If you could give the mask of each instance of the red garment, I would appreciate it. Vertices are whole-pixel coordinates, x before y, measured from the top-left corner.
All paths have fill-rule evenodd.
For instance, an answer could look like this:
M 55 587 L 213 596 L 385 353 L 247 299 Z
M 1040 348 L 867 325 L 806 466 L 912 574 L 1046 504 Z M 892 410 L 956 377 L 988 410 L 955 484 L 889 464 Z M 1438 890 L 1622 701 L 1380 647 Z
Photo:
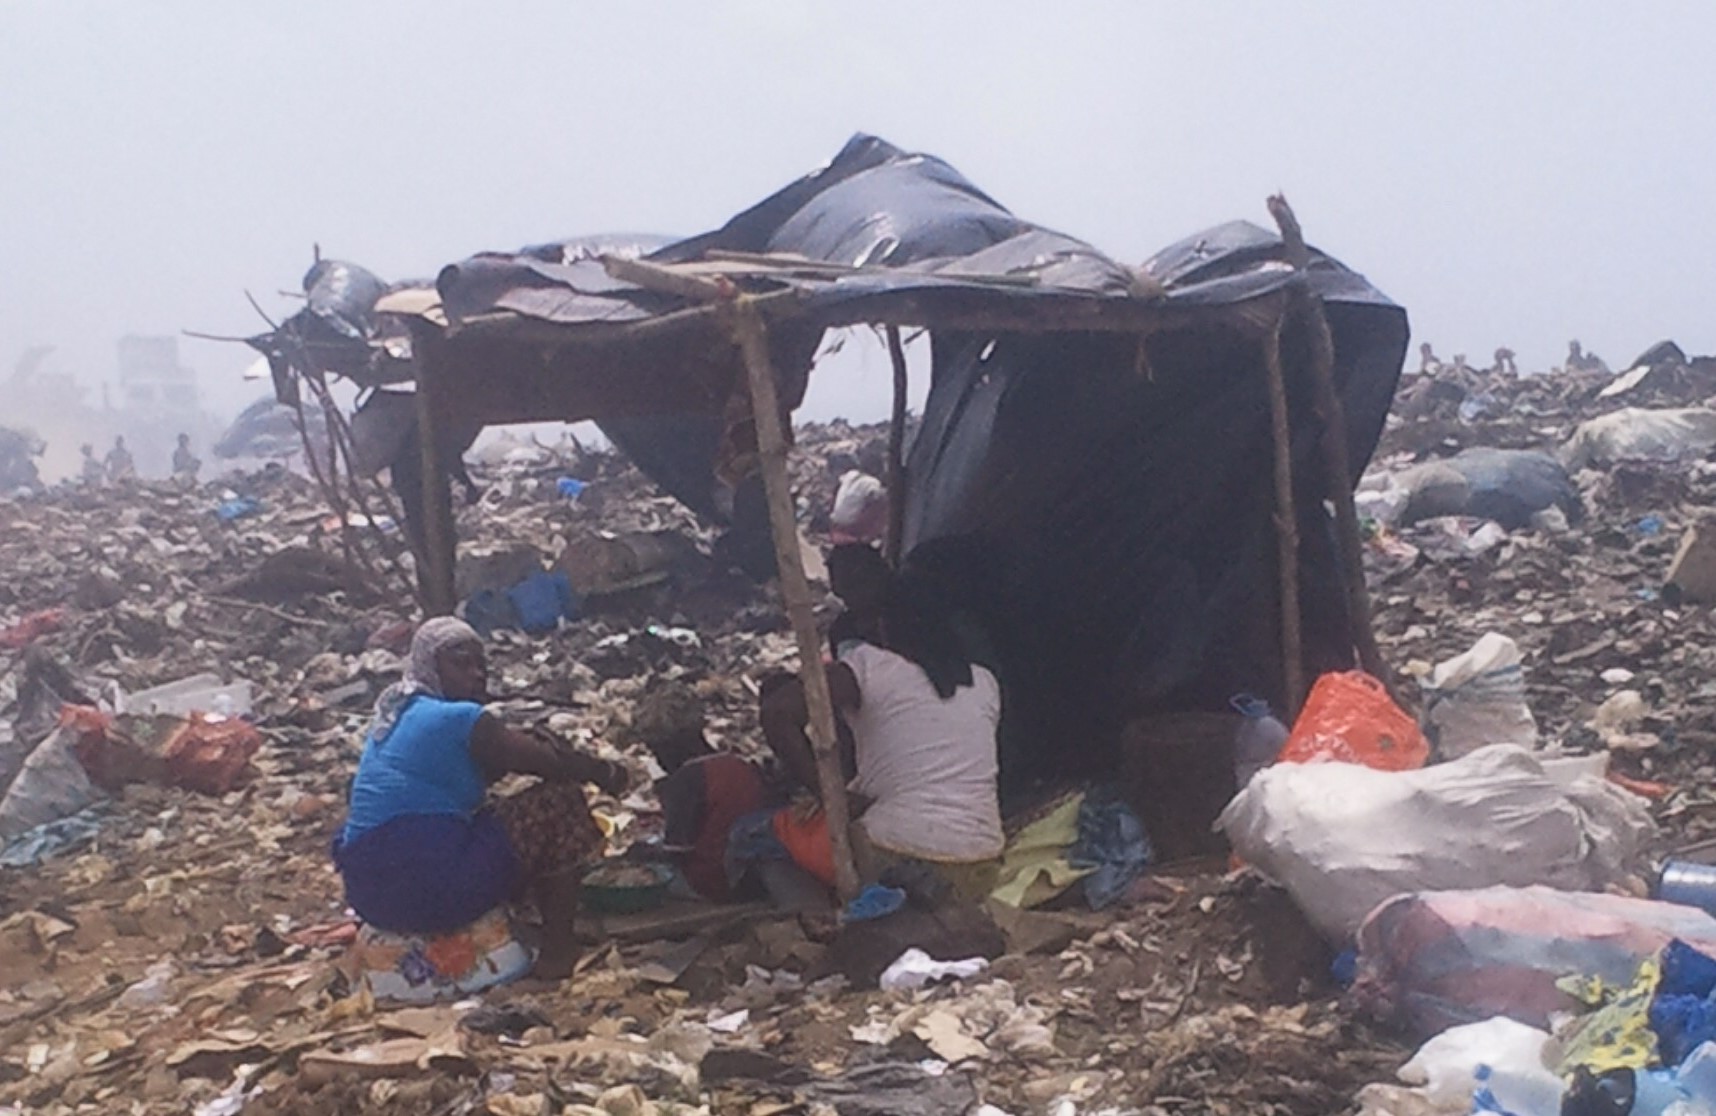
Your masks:
M 719 753 L 692 761 L 687 767 L 696 766 L 703 780 L 703 806 L 700 823 L 683 867 L 685 878 L 699 894 L 713 901 L 724 902 L 732 897 L 726 869 L 726 852 L 730 830 L 740 818 L 764 808 L 765 786 L 757 767 L 732 754 Z

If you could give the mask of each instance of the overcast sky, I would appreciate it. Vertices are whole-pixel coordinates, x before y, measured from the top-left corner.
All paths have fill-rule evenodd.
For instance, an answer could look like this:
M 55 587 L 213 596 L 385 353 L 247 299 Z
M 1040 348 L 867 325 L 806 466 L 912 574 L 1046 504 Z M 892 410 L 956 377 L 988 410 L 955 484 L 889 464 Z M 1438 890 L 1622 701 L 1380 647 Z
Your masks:
M 1716 6 L 1698 3 L 1186 3 L 1106 2 L 622 3 L 291 0 L 0 0 L 0 378 L 29 344 L 57 345 L 52 366 L 92 382 L 113 376 L 115 339 L 126 333 L 249 332 L 258 327 L 243 290 L 284 312 L 316 244 L 392 278 L 426 275 L 469 253 L 600 231 L 699 232 L 829 158 L 855 130 L 942 156 L 1016 213 L 1087 239 L 1130 263 L 1199 228 L 1240 216 L 1267 224 L 1263 198 L 1284 189 L 1314 242 L 1365 273 L 1411 311 L 1415 338 L 1478 358 L 1507 343 L 1533 368 L 1556 362 L 1574 336 L 1618 366 L 1663 336 L 1695 352 L 1716 352 L 1716 214 L 1710 184 L 1716 89 L 1707 72 Z M 818 390 L 814 409 L 882 413 L 887 379 L 880 362 L 861 362 Z M 186 341 L 184 356 L 225 399 L 236 399 L 244 349 Z

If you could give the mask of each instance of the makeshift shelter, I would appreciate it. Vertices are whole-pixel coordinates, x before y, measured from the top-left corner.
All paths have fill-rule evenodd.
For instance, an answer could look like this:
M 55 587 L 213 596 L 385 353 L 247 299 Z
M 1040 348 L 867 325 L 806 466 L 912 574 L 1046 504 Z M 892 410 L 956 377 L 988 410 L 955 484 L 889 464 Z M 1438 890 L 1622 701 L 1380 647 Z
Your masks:
M 1240 221 L 1187 238 L 1134 269 L 1080 241 L 1018 219 L 940 160 L 858 135 L 829 163 L 704 235 L 660 246 L 590 240 L 473 257 L 445 268 L 434 283 L 391 290 L 370 307 L 393 338 L 375 343 L 373 364 L 335 369 L 370 387 L 398 380 L 398 322 L 408 327 L 419 420 L 433 426 L 595 419 L 668 490 L 711 517 L 742 515 L 756 451 L 775 425 L 765 395 L 790 417 L 826 330 L 868 323 L 889 329 L 900 387 L 899 329 L 929 331 L 933 378 L 923 422 L 902 472 L 904 518 L 896 541 L 906 566 L 934 579 L 993 639 L 1008 700 L 1010 777 L 1102 760 L 1126 718 L 1147 710 L 1217 707 L 1242 688 L 1293 709 L 1315 672 L 1349 665 L 1370 642 L 1350 494 L 1379 437 L 1407 346 L 1407 314 L 1356 273 L 1304 245 L 1283 202 L 1275 214 L 1286 238 Z M 451 607 L 445 483 L 430 500 L 429 601 Z

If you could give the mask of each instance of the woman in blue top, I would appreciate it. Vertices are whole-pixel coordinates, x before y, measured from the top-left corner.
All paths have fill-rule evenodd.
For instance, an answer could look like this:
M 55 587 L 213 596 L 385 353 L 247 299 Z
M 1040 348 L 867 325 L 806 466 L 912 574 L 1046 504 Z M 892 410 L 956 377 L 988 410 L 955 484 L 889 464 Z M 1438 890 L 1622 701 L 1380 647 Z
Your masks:
M 544 923 L 537 973 L 544 976 L 565 975 L 576 955 L 572 933 L 582 872 L 603 843 L 580 786 L 591 781 L 616 794 L 625 791 L 625 769 L 509 728 L 483 709 L 487 696 L 485 655 L 478 634 L 461 620 L 445 617 L 427 620 L 415 633 L 406 677 L 381 695 L 351 790 L 349 818 L 333 849 L 350 905 L 370 926 L 397 933 L 434 935 L 456 931 L 510 899 L 533 898 Z M 487 785 L 509 772 L 536 775 L 541 783 L 485 806 Z

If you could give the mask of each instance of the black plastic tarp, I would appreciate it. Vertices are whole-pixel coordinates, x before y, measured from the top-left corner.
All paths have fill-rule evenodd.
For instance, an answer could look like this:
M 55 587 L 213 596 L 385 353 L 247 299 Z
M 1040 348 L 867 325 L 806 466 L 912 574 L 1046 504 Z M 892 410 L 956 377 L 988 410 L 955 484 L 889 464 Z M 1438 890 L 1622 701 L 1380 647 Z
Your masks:
M 984 631 L 1002 674 L 1008 710 L 1004 764 L 1010 782 L 1083 762 L 1100 768 L 1127 717 L 1158 710 L 1221 709 L 1241 689 L 1282 698 L 1269 400 L 1260 348 L 1213 313 L 1202 324 L 1151 336 L 1141 362 L 1136 338 L 1118 333 L 933 334 L 932 388 L 907 468 L 907 567 L 932 581 Z M 1243 221 L 1223 225 L 1173 244 L 1134 272 L 1082 242 L 1017 219 L 939 160 L 900 152 L 880 140 L 858 136 L 828 166 L 736 217 L 720 230 L 656 252 L 657 261 L 695 260 L 711 250 L 787 253 L 842 264 L 887 264 L 913 272 L 844 279 L 810 296 L 822 305 L 892 287 L 967 275 L 1027 275 L 1059 289 L 1109 295 L 1136 290 L 1142 276 L 1161 285 L 1170 304 L 1220 309 L 1276 291 L 1293 277 L 1276 235 Z M 1337 388 L 1344 402 L 1352 485 L 1372 455 L 1393 395 L 1408 339 L 1406 313 L 1356 273 L 1316 252 L 1307 279 L 1324 299 L 1335 343 Z M 1305 338 L 1290 330 L 1284 339 L 1300 517 L 1302 606 L 1307 665 L 1314 671 L 1349 666 L 1352 644 L 1312 400 Z M 719 421 L 710 417 L 692 439 L 681 416 L 661 434 L 681 448 L 715 444 Z M 636 420 L 629 433 L 632 448 L 653 440 L 648 420 Z M 679 486 L 708 467 L 681 456 Z
M 1312 670 L 1349 664 L 1353 643 L 1326 505 L 1332 482 L 1352 485 L 1375 448 L 1407 347 L 1406 313 L 1357 274 L 1317 251 L 1303 276 L 1285 263 L 1277 235 L 1238 221 L 1186 238 L 1137 268 L 1112 259 L 1087 243 L 1018 218 L 942 161 L 858 135 L 830 162 L 704 235 L 656 248 L 644 258 L 661 265 L 691 265 L 721 252 L 763 263 L 737 280 L 750 293 L 790 295 L 770 325 L 783 398 L 797 400 L 816 341 L 825 328 L 874 320 L 929 328 L 933 350 L 930 400 L 908 464 L 906 520 L 910 576 L 934 579 L 993 653 L 1006 691 L 1008 779 L 1102 762 L 1127 717 L 1158 710 L 1219 708 L 1240 688 L 1282 698 L 1269 407 L 1256 317 L 1275 313 L 1264 300 L 1290 283 L 1307 282 L 1327 305 L 1352 478 L 1326 477 L 1308 376 L 1308 340 L 1293 327 L 1283 337 L 1297 493 L 1306 660 Z M 741 380 L 729 335 L 701 303 L 615 280 L 592 250 L 570 243 L 469 258 L 442 271 L 436 284 L 467 405 L 513 420 L 530 406 L 595 415 L 637 464 L 692 507 L 718 517 L 727 507 L 712 477 L 728 419 L 723 402 Z M 661 393 L 697 378 L 669 407 Z M 1097 320 L 1123 332 L 1079 332 Z M 636 329 L 672 314 L 671 329 Z M 790 256 L 828 266 L 790 267 Z

